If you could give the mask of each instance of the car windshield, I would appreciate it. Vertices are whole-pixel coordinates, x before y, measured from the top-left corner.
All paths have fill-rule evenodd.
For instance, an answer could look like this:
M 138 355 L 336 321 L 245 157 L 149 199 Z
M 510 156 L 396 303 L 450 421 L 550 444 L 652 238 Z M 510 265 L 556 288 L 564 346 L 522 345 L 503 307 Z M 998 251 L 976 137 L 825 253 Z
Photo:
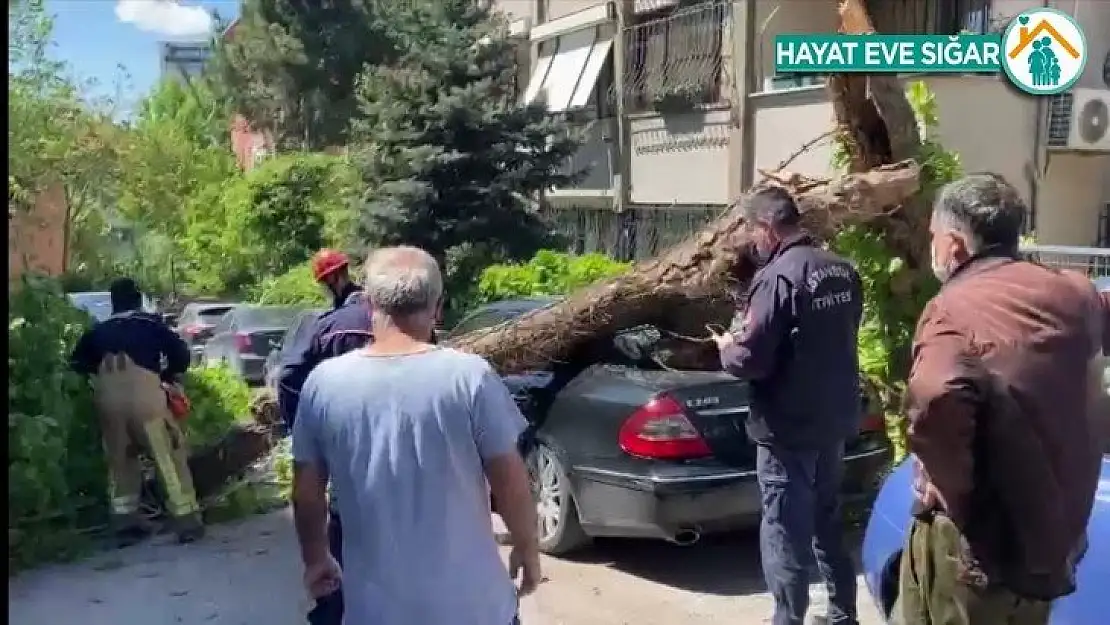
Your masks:
M 86 292 L 70 293 L 66 295 L 74 306 L 87 312 L 98 322 L 106 320 L 112 313 L 110 293 L 105 291 L 102 292 Z M 154 312 L 155 307 L 149 297 L 143 294 L 143 311 L 148 312 Z
M 300 309 L 284 307 L 244 307 L 236 311 L 237 320 L 240 327 L 267 328 L 288 328 L 300 313 Z
M 490 304 L 480 308 L 463 319 L 447 334 L 448 338 L 454 337 L 484 328 L 494 326 L 512 319 L 553 302 L 555 300 L 537 299 L 531 300 L 515 300 Z

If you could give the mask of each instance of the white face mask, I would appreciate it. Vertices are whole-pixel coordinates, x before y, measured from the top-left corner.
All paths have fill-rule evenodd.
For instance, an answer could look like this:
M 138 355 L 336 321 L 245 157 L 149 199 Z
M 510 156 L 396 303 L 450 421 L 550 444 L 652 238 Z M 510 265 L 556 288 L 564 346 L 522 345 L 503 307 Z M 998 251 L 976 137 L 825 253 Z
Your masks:
M 935 247 L 931 245 L 930 249 L 931 255 L 931 265 L 933 273 L 940 282 L 943 283 L 949 278 L 951 273 L 947 264 L 943 264 L 938 261 Z

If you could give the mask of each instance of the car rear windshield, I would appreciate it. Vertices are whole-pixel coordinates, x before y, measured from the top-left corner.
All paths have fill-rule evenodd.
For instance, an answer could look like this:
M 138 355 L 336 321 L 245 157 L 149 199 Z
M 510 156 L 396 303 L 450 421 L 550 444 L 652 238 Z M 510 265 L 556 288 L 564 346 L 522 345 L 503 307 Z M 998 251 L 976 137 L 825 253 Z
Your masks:
M 251 307 L 241 309 L 236 313 L 240 327 L 269 328 L 288 328 L 296 318 L 300 311 L 294 308 L 276 307 Z
M 229 305 L 224 306 L 219 306 L 207 307 L 199 310 L 197 314 L 198 318 L 203 322 L 209 324 L 214 324 L 224 315 L 230 311 L 235 306 Z

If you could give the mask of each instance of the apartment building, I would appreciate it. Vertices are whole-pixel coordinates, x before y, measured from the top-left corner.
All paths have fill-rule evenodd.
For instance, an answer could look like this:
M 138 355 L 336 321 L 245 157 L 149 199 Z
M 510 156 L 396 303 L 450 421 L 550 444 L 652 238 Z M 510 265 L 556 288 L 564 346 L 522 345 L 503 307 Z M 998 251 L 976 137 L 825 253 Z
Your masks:
M 200 42 L 183 42 L 179 43 L 165 42 L 160 45 L 161 74 L 162 78 L 170 78 L 183 81 L 188 81 L 198 77 L 203 73 L 206 64 L 212 53 L 210 44 L 206 41 Z
M 607 248 L 629 228 L 607 213 L 652 215 L 655 222 L 681 222 L 651 227 L 653 242 L 635 241 L 634 256 L 646 253 L 680 235 L 672 230 L 695 225 L 727 204 L 758 177 L 758 169 L 772 167 L 833 127 L 833 114 L 822 84 L 816 77 L 775 76 L 772 40 L 781 33 L 832 32 L 837 28 L 836 0 L 498 0 L 494 5 L 507 14 L 526 54 L 521 75 L 525 100 L 542 99 L 553 113 L 562 113 L 584 134 L 585 143 L 571 165 L 590 172 L 575 188 L 554 190 L 546 199 L 553 212 L 572 214 L 587 248 Z M 936 97 L 941 121 L 936 131 L 944 145 L 960 154 L 966 171 L 990 170 L 1003 174 L 1023 191 L 1033 210 L 1032 221 L 1040 244 L 1110 246 L 1110 139 L 1103 117 L 1083 114 L 1110 102 L 1110 3 L 1103 0 L 1040 1 L 1032 0 L 870 0 L 872 16 L 880 33 L 948 33 L 996 31 L 1022 10 L 1047 4 L 1078 18 L 1091 52 L 1085 72 L 1070 95 L 1038 99 L 1018 92 L 1002 76 L 950 75 L 925 77 Z M 832 146 L 825 141 L 798 157 L 790 167 L 813 174 L 831 173 Z

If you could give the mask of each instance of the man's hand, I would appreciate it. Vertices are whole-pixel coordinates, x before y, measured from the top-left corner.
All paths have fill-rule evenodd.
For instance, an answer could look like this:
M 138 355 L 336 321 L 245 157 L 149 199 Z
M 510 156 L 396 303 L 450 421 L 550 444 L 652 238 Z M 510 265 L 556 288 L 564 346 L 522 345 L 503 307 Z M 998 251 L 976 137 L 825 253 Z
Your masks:
M 326 554 L 319 560 L 305 565 L 304 584 L 307 591 L 312 599 L 318 599 L 328 595 L 339 589 L 342 581 L 342 574 L 339 564 L 330 554 Z
M 511 578 L 518 582 L 518 596 L 523 597 L 533 593 L 540 583 L 544 581 L 541 566 L 539 552 L 535 549 L 524 549 L 514 546 L 511 551 L 509 559 L 509 567 Z
M 712 339 L 716 344 L 719 350 L 722 351 L 732 344 L 734 341 L 733 335 L 729 332 L 718 333 L 710 329 Z
M 932 510 L 942 506 L 942 501 L 936 488 L 927 478 L 922 471 L 917 470 L 912 485 L 915 497 L 925 510 Z

